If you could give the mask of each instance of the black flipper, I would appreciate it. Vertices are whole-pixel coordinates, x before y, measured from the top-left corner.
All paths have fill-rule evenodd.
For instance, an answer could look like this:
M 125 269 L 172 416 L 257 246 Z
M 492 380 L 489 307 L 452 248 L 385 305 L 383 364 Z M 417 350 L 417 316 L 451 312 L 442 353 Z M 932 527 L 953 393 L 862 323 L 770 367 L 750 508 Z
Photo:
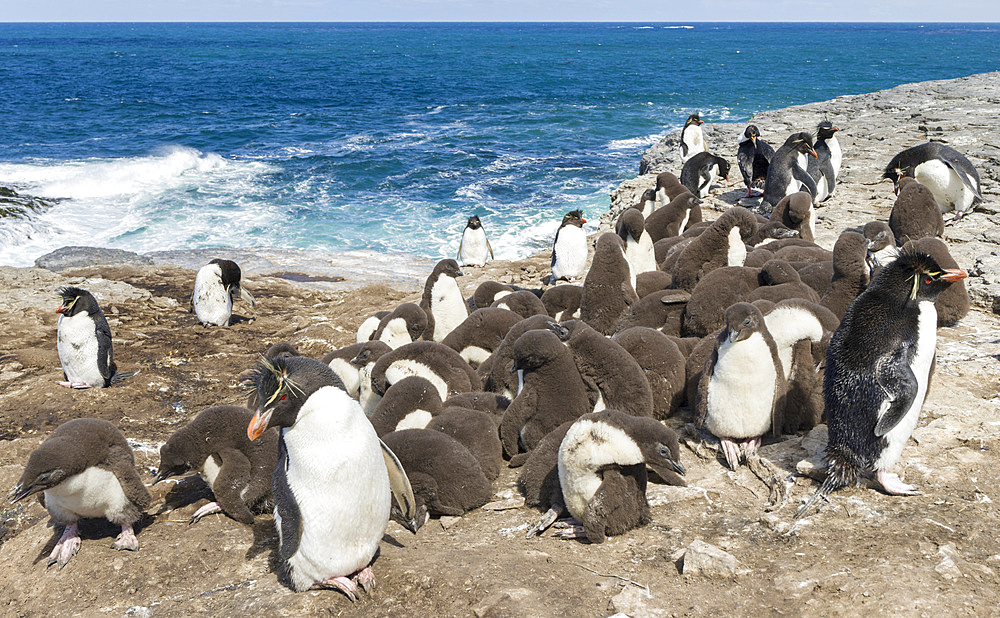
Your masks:
M 219 473 L 212 488 L 216 501 L 225 513 L 235 520 L 245 524 L 252 525 L 254 520 L 253 514 L 239 494 L 250 484 L 251 463 L 242 452 L 234 448 L 226 448 L 219 451 L 221 464 Z
M 793 165 L 791 168 L 793 178 L 804 184 L 814 200 L 817 194 L 817 189 L 815 181 L 808 173 L 808 172 L 797 165 Z
M 984 201 L 979 190 L 974 184 L 972 180 L 959 164 L 949 159 L 945 153 L 939 153 L 938 158 L 961 178 L 963 182 L 973 193 L 979 201 Z
M 878 383 L 885 392 L 887 397 L 888 407 L 878 418 L 875 428 L 875 435 L 880 438 L 893 429 L 903 418 L 915 400 L 918 390 L 917 380 L 908 363 L 909 353 L 909 346 L 903 346 L 898 349 L 890 356 L 876 363 L 875 376 Z
M 743 149 L 742 144 L 738 151 L 737 156 L 738 166 L 740 169 L 744 182 L 747 187 L 751 185 L 753 178 L 753 172 L 755 152 L 752 150 Z
M 278 458 L 273 477 L 273 489 L 276 515 L 281 519 L 279 529 L 280 539 L 279 556 L 286 563 L 297 551 L 300 545 L 302 530 L 301 514 L 287 479 L 288 463 L 288 455 L 283 436 L 278 442 Z
M 105 380 L 105 386 L 110 385 L 116 369 L 113 359 L 112 340 L 110 328 L 106 320 L 102 314 L 98 313 L 94 317 L 96 329 L 96 336 L 98 344 L 97 359 L 98 368 L 101 375 Z

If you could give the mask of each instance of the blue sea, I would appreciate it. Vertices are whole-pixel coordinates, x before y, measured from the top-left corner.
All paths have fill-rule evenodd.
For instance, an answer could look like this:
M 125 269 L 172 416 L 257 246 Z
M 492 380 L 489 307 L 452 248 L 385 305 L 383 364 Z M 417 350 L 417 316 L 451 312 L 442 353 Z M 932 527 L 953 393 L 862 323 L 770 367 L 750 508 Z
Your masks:
M 0 187 L 53 201 L 17 217 L 0 217 L 0 264 L 28 265 L 39 255 L 64 245 L 96 245 L 142 252 L 215 246 L 266 246 L 412 253 L 432 258 L 454 256 L 467 216 L 479 214 L 499 258 L 520 258 L 548 245 L 563 213 L 580 207 L 593 223 L 609 204 L 609 191 L 636 173 L 641 152 L 697 111 L 708 121 L 742 121 L 759 111 L 881 89 L 908 82 L 957 77 L 1000 69 L 1000 26 L 984 24 L 496 24 L 178 23 L 12 24 L 0 24 Z

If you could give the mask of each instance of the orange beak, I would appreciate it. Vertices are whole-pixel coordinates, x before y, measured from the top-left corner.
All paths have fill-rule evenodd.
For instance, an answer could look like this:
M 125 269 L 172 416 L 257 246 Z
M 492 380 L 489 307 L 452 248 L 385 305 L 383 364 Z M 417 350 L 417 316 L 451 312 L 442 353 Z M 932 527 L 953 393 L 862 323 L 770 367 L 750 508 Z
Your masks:
M 56 310 L 56 313 L 60 314 L 64 312 L 67 308 L 65 304 L 61 304 Z
M 954 282 L 964 279 L 968 276 L 966 272 L 960 269 L 944 269 L 943 272 L 944 273 L 940 278 L 945 281 Z
M 582 223 L 586 223 L 588 221 L 585 219 L 581 219 Z
M 272 410 L 264 411 L 258 409 L 254 415 L 247 429 L 248 438 L 252 441 L 258 438 L 266 430 L 272 414 Z
M 814 158 L 818 158 L 818 155 L 814 149 L 810 149 L 810 153 Z

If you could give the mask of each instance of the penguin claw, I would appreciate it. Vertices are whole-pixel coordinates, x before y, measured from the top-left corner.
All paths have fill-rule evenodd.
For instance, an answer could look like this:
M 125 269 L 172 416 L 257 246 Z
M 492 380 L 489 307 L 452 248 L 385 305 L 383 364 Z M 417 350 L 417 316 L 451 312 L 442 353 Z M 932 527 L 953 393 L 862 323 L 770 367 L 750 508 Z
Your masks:
M 310 589 L 333 589 L 342 591 L 352 602 L 358 601 L 357 586 L 349 578 L 342 576 L 333 577 L 314 583 Z
M 908 484 L 902 481 L 897 474 L 888 472 L 884 470 L 878 470 L 876 475 L 879 483 L 887 493 L 891 495 L 910 496 L 921 495 L 916 486 Z
M 560 529 L 553 533 L 554 537 L 562 539 L 574 539 L 587 538 L 584 526 L 578 523 L 572 524 L 564 524 Z
M 727 463 L 731 470 L 736 470 L 739 466 L 742 459 L 741 448 L 733 441 L 726 438 L 721 438 L 720 441 L 721 447 Z
M 369 565 L 352 576 L 352 578 L 355 582 L 361 586 L 365 593 L 370 596 L 375 586 L 375 581 L 373 572 L 371 567 Z
M 218 503 L 213 501 L 197 509 L 194 514 L 190 517 L 189 524 L 193 524 L 202 518 L 210 514 L 222 512 L 222 508 Z
M 526 538 L 529 539 L 536 535 L 540 535 L 547 529 L 552 526 L 563 510 L 563 507 L 559 506 L 553 506 L 532 526 L 528 530 L 526 534 Z
M 121 533 L 117 537 L 115 542 L 110 546 L 114 549 L 118 550 L 139 551 L 139 543 L 131 526 L 129 525 L 123 525 Z
M 63 533 L 50 555 L 47 561 L 47 567 L 57 563 L 61 570 L 79 550 L 81 546 L 81 540 L 78 534 L 77 524 L 75 523 L 66 526 Z
M 57 380 L 57 384 L 64 387 L 75 389 L 85 389 L 92 387 L 88 384 L 80 382 L 58 381 Z

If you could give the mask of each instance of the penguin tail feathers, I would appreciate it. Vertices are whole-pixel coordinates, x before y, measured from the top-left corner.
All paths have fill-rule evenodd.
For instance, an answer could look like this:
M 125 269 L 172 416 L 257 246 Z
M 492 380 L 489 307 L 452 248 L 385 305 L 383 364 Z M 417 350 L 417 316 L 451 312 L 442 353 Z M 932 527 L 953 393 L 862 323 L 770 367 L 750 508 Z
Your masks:
M 828 463 L 827 476 L 819 488 L 796 512 L 794 519 L 800 518 L 813 504 L 820 497 L 825 498 L 834 491 L 843 487 L 855 485 L 859 482 L 862 469 L 850 453 L 845 455 L 836 450 L 830 450 L 827 454 Z
M 129 372 L 117 372 L 110 378 L 109 385 L 116 384 L 123 381 L 128 378 L 132 377 L 140 373 L 140 370 Z
M 799 519 L 815 502 L 819 498 L 824 498 L 834 491 L 840 488 L 837 478 L 833 475 L 829 475 L 824 481 L 819 488 L 796 512 L 793 519 Z

